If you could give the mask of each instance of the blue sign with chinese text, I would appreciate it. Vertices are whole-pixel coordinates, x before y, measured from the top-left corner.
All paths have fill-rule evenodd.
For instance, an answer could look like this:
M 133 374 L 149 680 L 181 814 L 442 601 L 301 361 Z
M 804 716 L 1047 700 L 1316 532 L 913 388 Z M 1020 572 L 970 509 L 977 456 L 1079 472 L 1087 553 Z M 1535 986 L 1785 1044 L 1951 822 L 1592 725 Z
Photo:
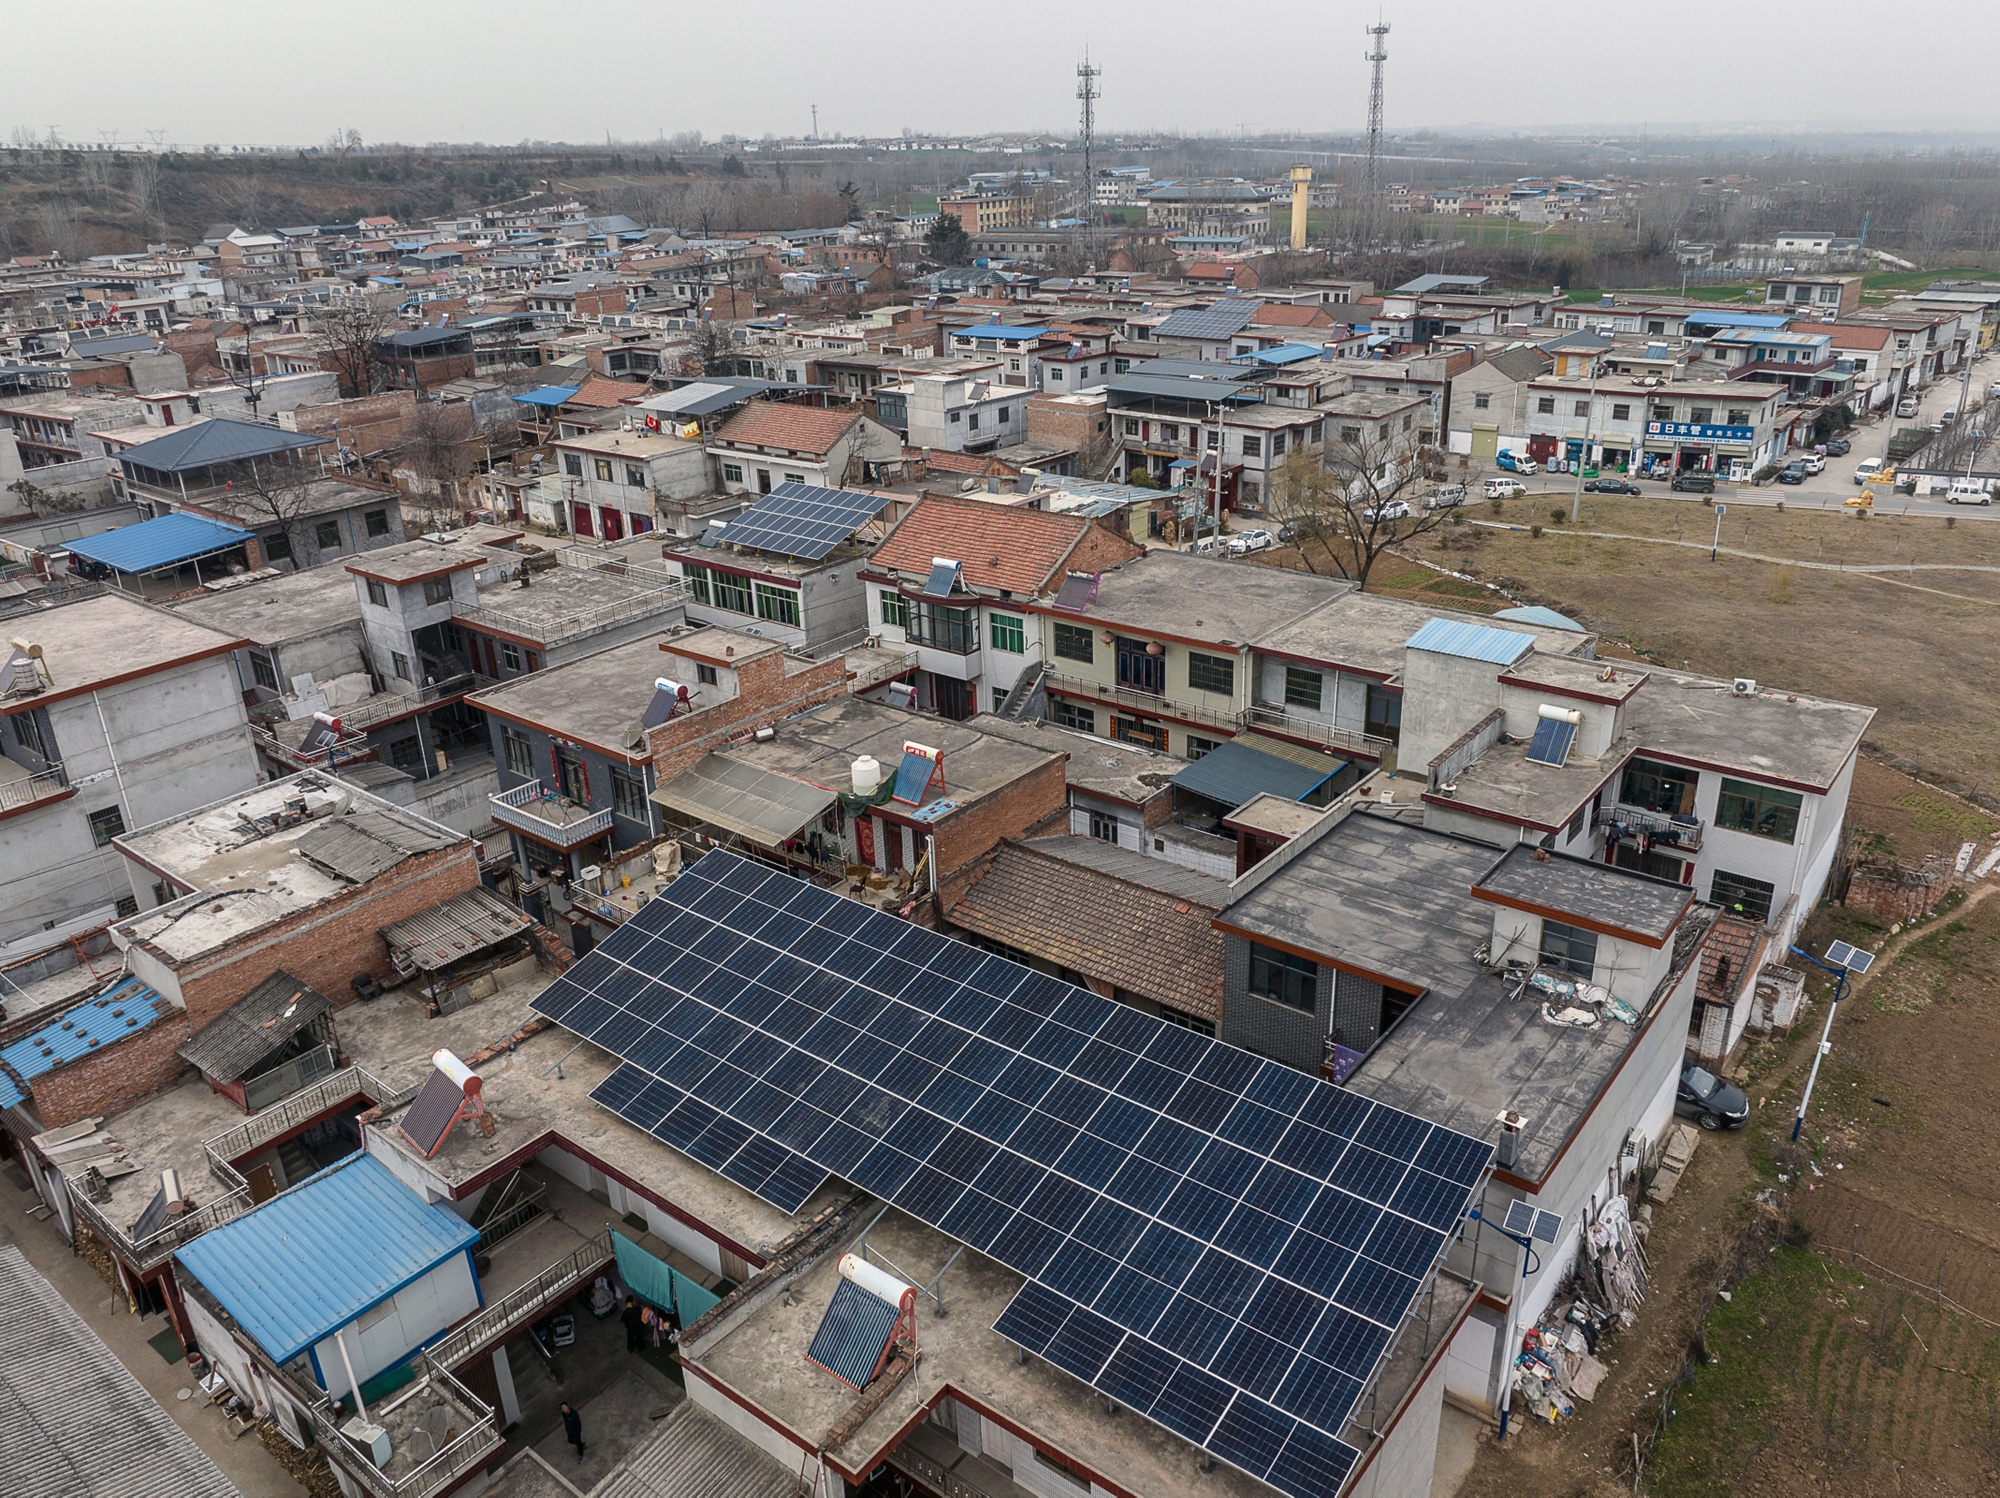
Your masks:
M 1714 442 L 1751 443 L 1755 436 L 1755 427 L 1654 421 L 1647 424 L 1647 435 L 1653 437 L 1685 439 Z

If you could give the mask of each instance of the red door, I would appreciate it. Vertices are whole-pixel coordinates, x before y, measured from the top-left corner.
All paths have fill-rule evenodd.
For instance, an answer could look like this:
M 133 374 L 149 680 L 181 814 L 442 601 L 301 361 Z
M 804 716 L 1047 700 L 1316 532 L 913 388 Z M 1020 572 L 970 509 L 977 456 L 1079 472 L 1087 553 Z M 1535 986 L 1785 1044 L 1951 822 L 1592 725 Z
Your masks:
M 608 541 L 622 539 L 624 535 L 622 512 L 613 506 L 600 506 L 601 537 Z
M 573 505 L 573 533 L 578 536 L 590 536 L 594 534 L 593 528 L 592 513 L 588 505 L 579 502 Z

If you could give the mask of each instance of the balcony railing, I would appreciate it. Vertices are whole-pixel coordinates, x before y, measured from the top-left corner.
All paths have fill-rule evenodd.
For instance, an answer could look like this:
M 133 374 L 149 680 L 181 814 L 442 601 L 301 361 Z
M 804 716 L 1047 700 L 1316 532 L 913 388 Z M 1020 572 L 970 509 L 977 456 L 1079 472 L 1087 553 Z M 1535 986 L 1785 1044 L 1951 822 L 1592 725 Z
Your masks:
M 594 812 L 559 794 L 545 790 L 539 779 L 489 797 L 493 819 L 548 845 L 567 850 L 588 842 L 609 831 L 613 813 L 608 809 Z
M 385 1423 L 408 1401 L 428 1392 L 441 1395 L 455 1417 L 448 1428 L 458 1432 L 438 1450 L 405 1472 L 393 1475 L 375 1467 L 371 1455 L 343 1433 L 348 1416 L 326 1394 L 315 1390 L 307 1408 L 320 1446 L 340 1455 L 339 1467 L 376 1498 L 419 1498 L 441 1490 L 486 1461 L 504 1444 L 496 1414 L 448 1373 L 427 1351 L 416 1358 L 418 1380 L 386 1404 L 370 1408 L 371 1417 Z
M 1292 714 L 1279 707 L 1260 704 L 1248 708 L 1241 716 L 1243 727 L 1306 740 L 1317 747 L 1348 750 L 1378 760 L 1394 755 L 1396 748 L 1394 741 Z
M 1130 688 L 1053 673 L 1047 679 L 1048 689 L 1070 695 L 1092 698 L 1161 716 L 1210 725 L 1234 731 L 1242 726 L 1240 714 L 1177 701 L 1163 696 Z
M 1636 843 L 1642 833 L 1659 846 L 1687 852 L 1696 852 L 1702 847 L 1705 824 L 1696 818 L 1673 818 L 1660 814 L 1615 805 L 1604 813 L 1603 820 L 1609 838 Z M 1614 830 L 1613 823 L 1626 830 L 1621 834 Z
M 864 662 L 854 669 L 849 682 L 849 692 L 860 692 L 902 675 L 917 666 L 919 658 L 914 652 L 903 652 L 882 660 Z
M 589 1239 L 566 1257 L 546 1267 L 533 1279 L 483 1308 L 426 1350 L 425 1357 L 438 1366 L 447 1368 L 463 1361 L 489 1343 L 502 1338 L 566 1298 L 615 1256 L 608 1227 Z
M 28 807 L 40 802 L 57 800 L 71 794 L 63 772 L 59 767 L 21 778 L 0 782 L 0 814 Z

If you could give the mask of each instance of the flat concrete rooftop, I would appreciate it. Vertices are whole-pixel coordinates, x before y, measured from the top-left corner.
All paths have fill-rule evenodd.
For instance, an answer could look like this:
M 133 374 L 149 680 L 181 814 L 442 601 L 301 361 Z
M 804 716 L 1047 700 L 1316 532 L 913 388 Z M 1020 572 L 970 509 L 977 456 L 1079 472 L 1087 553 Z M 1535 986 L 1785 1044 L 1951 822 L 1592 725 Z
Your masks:
M 355 581 L 343 566 L 327 565 L 207 591 L 170 604 L 174 614 L 265 647 L 312 638 L 349 627 L 360 630 L 361 612 Z
M 1589 651 L 1596 637 L 1568 631 L 1535 627 L 1353 591 L 1256 641 L 1262 651 L 1308 661 L 1329 663 L 1388 680 L 1399 680 L 1406 666 L 1406 642 L 1431 619 L 1441 619 L 1509 630 L 1531 637 L 1538 651 L 1560 656 Z
M 241 637 L 117 593 L 103 593 L 15 619 L 9 624 L 9 634 L 41 647 L 50 685 L 35 695 L 16 694 L 0 700 L 0 712 L 11 712 L 88 692 L 226 652 L 241 643 Z
M 1086 793 L 1139 806 L 1168 791 L 1174 775 L 1187 766 L 1185 761 L 1136 745 L 1120 743 L 1068 730 L 1043 722 L 1015 722 L 981 712 L 966 722 L 981 731 L 1068 757 L 1065 772 L 1067 785 Z
M 1352 591 L 1353 584 L 1295 571 L 1157 549 L 1100 574 L 1097 597 L 1080 616 L 1102 627 L 1123 628 L 1234 648 L 1261 641 L 1335 598 Z
M 675 658 L 662 652 L 660 637 L 649 637 L 595 653 L 556 668 L 529 673 L 469 697 L 468 704 L 506 718 L 525 721 L 563 738 L 578 740 L 618 754 L 644 753 L 640 721 L 653 696 L 657 679 L 675 675 Z
M 1475 898 L 1518 908 L 1527 907 L 1585 919 L 1654 946 L 1662 946 L 1695 897 L 1690 887 L 1598 862 L 1545 853 L 1516 842 L 1474 887 Z

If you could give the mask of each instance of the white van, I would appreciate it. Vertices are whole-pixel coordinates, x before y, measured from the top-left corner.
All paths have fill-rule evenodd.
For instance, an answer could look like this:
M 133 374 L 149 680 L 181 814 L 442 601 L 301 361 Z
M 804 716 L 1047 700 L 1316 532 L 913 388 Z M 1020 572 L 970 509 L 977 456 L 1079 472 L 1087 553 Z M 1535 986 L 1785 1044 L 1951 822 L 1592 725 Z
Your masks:
M 1853 482 L 1857 485 L 1865 485 L 1871 477 L 1880 473 L 1884 466 L 1883 460 L 1878 458 L 1863 459 L 1853 470 Z
M 1991 494 L 1986 482 L 1974 479 L 1959 479 L 1952 482 L 1945 501 L 1952 504 L 1968 504 L 1991 505 Z

